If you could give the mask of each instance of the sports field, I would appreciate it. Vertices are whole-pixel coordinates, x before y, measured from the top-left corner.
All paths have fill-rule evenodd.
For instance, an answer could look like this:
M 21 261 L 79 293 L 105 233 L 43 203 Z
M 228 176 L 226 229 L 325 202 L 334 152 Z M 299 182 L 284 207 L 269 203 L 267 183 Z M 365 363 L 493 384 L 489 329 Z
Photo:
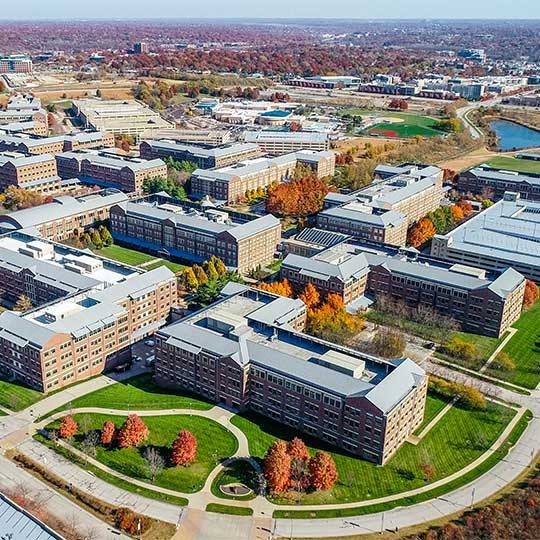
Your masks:
M 498 156 L 490 159 L 485 163 L 490 166 L 495 168 L 524 173 L 540 173 L 540 161 L 516 158 L 504 156 Z

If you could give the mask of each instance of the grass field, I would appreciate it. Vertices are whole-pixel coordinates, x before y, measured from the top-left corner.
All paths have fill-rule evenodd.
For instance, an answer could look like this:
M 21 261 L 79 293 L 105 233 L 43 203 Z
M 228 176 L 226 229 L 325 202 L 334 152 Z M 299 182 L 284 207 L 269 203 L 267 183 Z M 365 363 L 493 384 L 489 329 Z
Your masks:
M 151 374 L 142 374 L 95 391 L 91 393 L 72 400 L 67 406 L 61 407 L 47 414 L 46 417 L 65 410 L 86 407 L 97 407 L 121 410 L 154 410 L 177 409 L 187 409 L 208 410 L 212 408 L 213 404 L 203 401 L 197 396 L 184 393 L 175 393 L 171 390 L 160 387 L 154 383 Z
M 0 379 L 0 406 L 15 411 L 19 411 L 29 407 L 44 397 L 44 394 L 21 385 L 15 382 L 9 382 L 3 379 Z
M 423 421 L 417 429 L 415 433 L 418 434 L 441 412 L 444 407 L 448 404 L 449 400 L 439 396 L 434 395 L 427 398 L 425 412 Z
M 165 266 L 170 269 L 173 273 L 177 273 L 182 271 L 185 267 L 183 264 L 177 263 L 165 260 L 160 260 L 144 266 L 143 268 L 148 271 L 152 270 L 161 266 Z
M 488 165 L 495 168 L 525 173 L 540 173 L 540 161 L 529 160 L 525 159 L 519 159 L 503 156 L 499 156 L 492 158 L 485 162 Z
M 331 453 L 335 459 L 340 479 L 330 492 L 318 492 L 299 496 L 298 504 L 316 504 L 362 501 L 402 492 L 426 485 L 422 468 L 422 462 L 431 462 L 436 470 L 432 480 L 436 481 L 462 469 L 485 452 L 498 437 L 515 413 L 511 409 L 490 403 L 486 411 L 468 411 L 454 405 L 417 446 L 405 443 L 391 460 L 385 466 L 380 467 L 339 451 L 307 436 L 302 436 L 313 452 L 316 448 L 321 448 Z M 246 417 L 236 415 L 231 422 L 241 428 L 249 439 L 251 455 L 262 458 L 271 443 L 277 438 L 289 440 L 296 435 L 295 431 L 260 416 L 251 415 Z M 435 403 L 436 398 L 428 396 L 428 408 L 432 413 L 440 404 Z M 285 502 L 283 499 L 274 502 Z
M 206 511 L 215 513 L 226 514 L 241 516 L 250 516 L 253 514 L 253 510 L 250 508 L 229 506 L 216 503 L 209 503 L 206 507 Z
M 519 320 L 513 326 L 519 331 L 512 337 L 503 350 L 512 358 L 516 366 L 514 370 L 507 372 L 488 368 L 485 374 L 497 377 L 512 383 L 526 388 L 533 389 L 540 383 L 540 301 L 537 301 L 530 309 L 523 313 Z
M 99 255 L 133 266 L 138 266 L 154 259 L 155 257 L 151 255 L 116 245 L 110 245 L 112 246 L 105 247 L 96 252 Z
M 96 459 L 107 466 L 132 478 L 150 482 L 150 476 L 143 454 L 144 449 L 148 447 L 157 448 L 167 460 L 171 444 L 180 430 L 190 430 L 198 440 L 197 456 L 195 461 L 187 467 L 174 467 L 168 462 L 167 467 L 157 475 L 155 485 L 181 492 L 192 493 L 200 490 L 216 463 L 231 456 L 237 449 L 238 443 L 234 435 L 221 425 L 212 420 L 196 416 L 183 415 L 144 417 L 143 420 L 150 430 L 149 438 L 139 448 L 107 449 L 101 446 L 97 447 Z M 78 414 L 73 417 L 80 424 L 83 417 L 87 432 L 100 429 L 105 421 L 113 420 L 119 428 L 127 417 L 101 414 Z M 74 445 L 79 446 L 85 435 L 81 434 L 74 437 Z M 51 428 L 58 427 L 60 421 L 56 421 L 47 426 Z
M 241 483 L 253 489 L 253 478 L 254 470 L 250 463 L 244 460 L 236 460 L 229 466 L 221 471 L 214 480 L 211 487 L 211 492 L 216 496 L 224 499 L 235 500 L 253 500 L 256 496 L 253 490 L 250 494 L 242 496 L 225 494 L 220 490 L 220 486 L 226 486 L 230 484 Z

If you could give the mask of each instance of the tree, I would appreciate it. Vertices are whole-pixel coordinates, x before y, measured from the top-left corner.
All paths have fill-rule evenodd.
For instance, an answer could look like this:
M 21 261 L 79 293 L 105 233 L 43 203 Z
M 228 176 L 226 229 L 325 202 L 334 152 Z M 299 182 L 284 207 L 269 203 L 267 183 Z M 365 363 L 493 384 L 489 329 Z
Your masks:
M 288 452 L 287 443 L 281 440 L 276 440 L 268 450 L 263 463 L 263 470 L 271 491 L 275 493 L 282 493 L 286 491 L 290 485 L 291 471 L 291 458 Z
M 17 300 L 13 308 L 14 311 L 21 312 L 25 312 L 29 310 L 34 306 L 28 297 L 24 295 L 20 295 Z
M 100 225 L 98 229 L 101 241 L 104 246 L 109 246 L 113 243 L 113 239 L 108 229 L 104 225 Z
M 216 280 L 219 277 L 217 272 L 215 268 L 214 262 L 211 260 L 205 262 L 205 271 L 207 275 L 209 280 L 212 281 Z
M 321 299 L 319 291 L 315 287 L 310 281 L 305 287 L 303 291 L 298 297 L 305 303 L 308 308 L 314 308 L 319 304 Z
M 527 279 L 526 281 L 522 309 L 526 309 L 532 306 L 539 297 L 539 291 L 537 286 L 535 282 L 531 280 Z
M 454 221 L 457 222 L 461 221 L 464 217 L 464 215 L 463 211 L 461 207 L 456 205 L 452 205 L 450 208 Z
M 109 420 L 105 421 L 101 429 L 100 442 L 103 445 L 110 445 L 115 439 L 117 435 L 115 423 Z
M 402 357 L 406 346 L 406 341 L 403 334 L 399 331 L 393 328 L 381 327 L 377 331 L 372 341 L 371 345 L 375 354 L 382 356 L 385 358 L 397 358 Z
M 98 250 L 102 248 L 103 246 L 102 240 L 100 235 L 98 231 L 94 229 L 92 229 L 88 232 L 90 232 L 90 236 L 93 247 Z
M 280 281 L 276 281 L 269 283 L 262 282 L 256 287 L 261 290 L 275 294 L 288 297 L 292 297 L 294 294 L 294 290 L 292 286 L 288 280 L 285 278 Z
M 172 445 L 171 452 L 171 461 L 176 465 L 187 465 L 191 463 L 195 460 L 197 453 L 197 438 L 189 431 L 184 430 L 179 432 Z
M 118 435 L 118 444 L 120 448 L 136 447 L 149 437 L 149 432 L 148 428 L 137 414 L 130 414 L 120 429 Z
M 463 199 L 459 201 L 455 204 L 462 210 L 465 217 L 469 216 L 473 211 L 473 209 L 472 204 L 468 201 L 464 199 Z
M 315 456 L 311 459 L 309 467 L 310 467 L 311 484 L 314 489 L 319 490 L 327 490 L 333 487 L 338 478 L 338 472 L 333 458 L 327 452 L 318 451 Z
M 193 266 L 193 271 L 195 275 L 198 285 L 199 286 L 203 285 L 204 284 L 208 281 L 208 277 L 202 267 L 196 264 L 194 265 Z
M 100 438 L 97 431 L 90 431 L 85 437 L 81 443 L 80 447 L 81 451 L 85 453 L 87 456 L 94 457 L 96 456 L 96 448 Z
M 59 434 L 61 438 L 67 439 L 73 437 L 77 432 L 78 428 L 77 424 L 71 415 L 67 415 L 62 419 L 59 430 Z
M 434 236 L 437 232 L 435 226 L 430 218 L 425 217 L 420 220 L 408 230 L 408 241 L 410 245 L 416 248 L 420 246 L 426 242 Z
M 191 291 L 196 290 L 199 285 L 198 281 L 192 268 L 190 267 L 185 267 L 182 272 L 182 282 L 186 290 Z
M 310 454 L 308 449 L 305 443 L 300 438 L 296 437 L 288 443 L 287 451 L 291 459 L 302 460 L 310 460 Z
M 511 371 L 515 369 L 515 363 L 507 353 L 500 351 L 494 359 L 491 365 L 496 369 L 503 371 Z
M 148 470 L 150 474 L 152 483 L 154 483 L 157 475 L 164 469 L 165 465 L 165 460 L 159 450 L 153 447 L 148 447 L 143 451 L 143 456 L 146 462 Z
M 421 468 L 424 474 L 424 479 L 426 482 L 430 482 L 433 478 L 435 476 L 436 472 L 435 466 L 433 464 L 430 459 L 426 458 L 422 461 L 421 466 Z
M 444 348 L 445 352 L 446 352 L 452 356 L 466 360 L 471 360 L 476 354 L 476 349 L 475 345 L 455 335 L 450 341 Z
M 224 275 L 227 271 L 227 269 L 223 261 L 217 257 L 213 256 L 212 259 L 214 263 L 215 268 L 219 276 L 220 276 Z

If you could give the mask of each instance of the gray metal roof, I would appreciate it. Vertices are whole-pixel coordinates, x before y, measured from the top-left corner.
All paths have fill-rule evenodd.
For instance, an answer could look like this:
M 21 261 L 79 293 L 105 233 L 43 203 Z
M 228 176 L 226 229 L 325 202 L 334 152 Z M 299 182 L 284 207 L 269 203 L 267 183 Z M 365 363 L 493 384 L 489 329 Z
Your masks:
M 244 134 L 244 140 L 251 143 L 278 142 L 319 143 L 328 143 L 329 135 L 325 133 L 309 132 L 288 132 L 266 131 L 246 131 Z
M 53 330 L 38 324 L 31 320 L 27 319 L 12 311 L 5 311 L 0 314 L 0 338 L 15 342 L 22 347 L 28 343 L 38 348 L 42 348 L 56 335 Z
M 237 143 L 207 148 L 195 145 L 191 145 L 185 144 L 171 140 L 164 139 L 160 140 L 146 140 L 144 142 L 154 149 L 163 151 L 182 152 L 189 154 L 199 158 L 219 158 L 241 154 L 247 152 L 260 150 L 258 145 L 250 143 Z
M 275 300 L 268 303 L 250 313 L 245 318 L 268 325 L 287 326 L 290 319 L 296 317 L 299 311 L 306 307 L 305 306 L 301 299 L 294 299 L 278 296 L 277 296 Z
M 250 221 L 246 223 L 229 228 L 227 232 L 237 240 L 241 240 L 259 233 L 263 231 L 280 225 L 280 221 L 272 215 L 270 214 Z
M 352 205 L 346 205 L 342 207 L 334 207 L 320 212 L 319 216 L 327 216 L 331 218 L 336 218 L 349 221 L 368 224 L 383 227 L 394 226 L 398 226 L 407 220 L 406 216 L 402 213 L 394 210 L 390 210 L 386 212 L 376 213 L 370 213 L 363 211 L 352 203 Z
M 540 177 L 531 176 L 521 173 L 516 173 L 510 171 L 506 172 L 503 170 L 487 170 L 479 167 L 468 170 L 470 171 L 466 171 L 481 179 L 484 179 L 488 181 L 508 183 L 506 182 L 517 183 L 526 183 L 535 186 L 540 186 Z
M 0 493 L 0 533 L 11 540 L 63 540 L 63 538 L 17 505 Z
M 306 228 L 293 238 L 294 241 L 326 247 L 330 247 L 345 241 L 351 237 L 348 235 L 316 228 Z

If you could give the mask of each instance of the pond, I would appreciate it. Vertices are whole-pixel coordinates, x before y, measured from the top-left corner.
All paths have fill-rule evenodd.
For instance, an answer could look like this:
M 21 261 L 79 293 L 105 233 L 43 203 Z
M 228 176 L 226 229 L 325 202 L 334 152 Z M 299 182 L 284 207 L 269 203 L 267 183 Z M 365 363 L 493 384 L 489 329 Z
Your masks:
M 523 149 L 536 147 L 540 147 L 540 132 L 510 121 L 502 120 L 494 120 L 490 122 L 490 129 L 496 134 L 499 140 L 498 149 L 504 151 L 510 151 L 516 149 Z

